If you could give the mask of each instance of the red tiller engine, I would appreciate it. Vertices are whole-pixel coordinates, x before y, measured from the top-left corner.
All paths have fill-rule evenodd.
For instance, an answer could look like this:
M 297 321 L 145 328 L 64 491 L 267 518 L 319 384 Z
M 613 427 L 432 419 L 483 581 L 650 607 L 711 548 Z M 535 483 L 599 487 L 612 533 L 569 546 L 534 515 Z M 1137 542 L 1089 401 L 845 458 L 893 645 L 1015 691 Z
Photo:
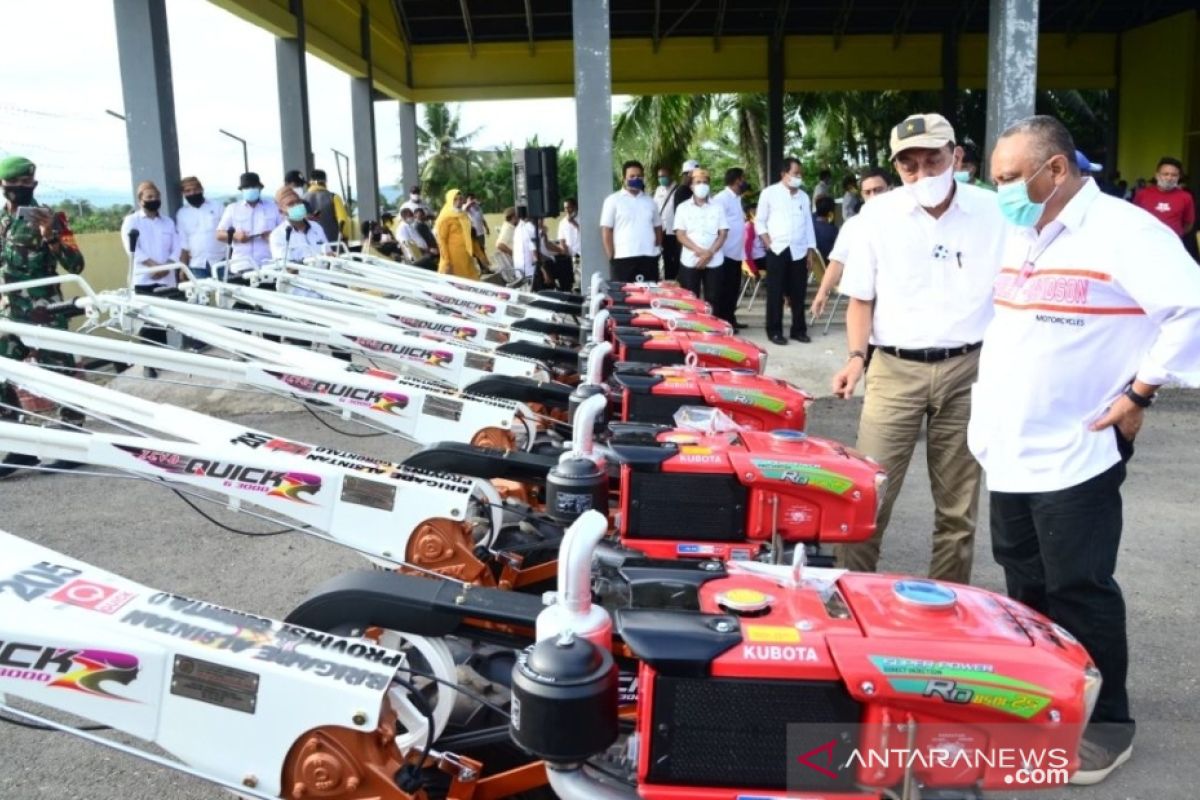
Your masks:
M 608 300 L 607 307 L 617 310 L 630 307 L 644 307 L 702 314 L 711 314 L 711 306 L 688 290 L 676 289 L 649 288 L 642 286 L 633 288 L 628 291 L 610 291 L 607 295 Z
M 766 371 L 767 353 L 756 344 L 737 336 L 677 331 L 659 331 L 636 328 L 616 327 L 611 332 L 611 340 L 616 348 L 616 361 L 673 365 L 688 364 L 697 366 L 751 370 L 760 374 Z
M 705 434 L 615 423 L 608 447 L 619 467 L 619 515 L 616 527 L 623 545 L 658 558 L 752 559 L 766 546 L 802 543 L 815 545 L 864 541 L 874 533 L 877 509 L 888 478 L 877 463 L 837 443 L 788 429 L 771 432 L 745 431 Z
M 913 796 L 904 787 L 920 787 L 920 797 L 967 798 L 987 789 L 1030 789 L 1064 784 L 1075 767 L 1080 736 L 1100 690 L 1099 674 L 1082 646 L 1048 619 L 1000 595 L 966 586 L 903 577 L 737 562 L 707 571 L 685 563 L 659 563 L 631 571 L 632 607 L 617 610 L 613 631 L 639 663 L 636 684 L 617 687 L 616 669 L 602 640 L 545 638 L 514 671 L 514 705 L 522 711 L 512 730 L 516 742 L 547 761 L 552 784 L 563 797 L 585 797 L 590 777 L 577 766 L 588 757 L 614 753 L 600 741 L 616 739 L 617 702 L 636 704 L 636 734 L 620 748 L 638 787 L 627 795 L 645 800 L 875 800 Z M 573 676 L 571 718 L 589 722 L 586 732 L 563 725 L 567 707 L 549 702 Z M 557 733 L 554 741 L 539 736 L 541 725 Z
M 719 408 L 740 425 L 751 430 L 773 430 L 787 428 L 804 431 L 806 427 L 806 410 L 813 396 L 783 380 L 759 375 L 749 371 L 624 363 L 616 363 L 609 381 L 615 408 L 620 409 L 619 421 L 664 424 L 671 424 L 674 414 L 683 406 L 706 406 Z
M 733 326 L 724 320 L 709 314 L 679 311 L 660 308 L 648 308 L 631 307 L 626 309 L 608 309 L 615 326 L 657 330 L 668 330 L 685 332 L 712 333 L 731 336 L 734 332 Z

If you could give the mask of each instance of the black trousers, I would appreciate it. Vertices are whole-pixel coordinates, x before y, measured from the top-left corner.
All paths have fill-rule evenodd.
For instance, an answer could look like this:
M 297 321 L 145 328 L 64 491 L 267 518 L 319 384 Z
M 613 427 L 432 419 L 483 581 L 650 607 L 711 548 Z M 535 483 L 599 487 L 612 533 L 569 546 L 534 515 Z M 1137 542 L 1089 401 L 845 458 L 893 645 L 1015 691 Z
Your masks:
M 635 256 L 623 258 L 615 258 L 610 261 L 612 280 L 631 282 L 638 280 L 639 276 L 646 281 L 658 281 L 658 256 Z
M 805 305 L 808 275 L 806 251 L 798 260 L 794 260 L 790 247 L 778 254 L 769 250 L 766 257 L 768 266 L 767 281 L 766 333 L 770 336 L 781 336 L 783 332 L 783 304 L 786 296 L 791 305 L 791 318 L 790 336 L 807 335 L 806 309 Z
M 713 306 L 715 315 L 731 324 L 736 322 L 736 313 L 738 298 L 740 292 L 742 275 L 741 261 L 730 258 L 726 258 L 721 269 L 722 281 L 718 297 L 718 302 Z
M 163 328 L 149 325 L 143 325 L 139 332 L 139 336 L 144 340 L 165 346 L 167 342 L 167 330 Z M 153 295 L 158 286 L 153 284 L 151 285 L 138 285 L 134 287 L 135 294 L 142 295 Z
M 1104 680 L 1088 731 L 1088 737 L 1115 751 L 1123 750 L 1132 740 L 1136 726 L 1130 715 L 1126 685 L 1128 662 L 1125 601 L 1114 576 L 1122 529 L 1122 501 L 1119 490 L 1127 472 L 1123 461 L 1081 484 L 1056 491 L 1029 493 L 990 492 L 990 512 L 993 555 L 1004 569 L 1009 596 L 1048 616 L 1078 639 L 1091 655 Z
M 664 234 L 662 248 L 663 279 L 668 281 L 677 280 L 681 267 L 681 246 L 674 234 Z
M 724 266 L 710 266 L 703 269 L 692 267 L 682 266 L 678 275 L 678 279 L 683 288 L 690 290 L 698 297 L 703 299 L 716 309 L 720 299 L 720 292 L 722 287 Z

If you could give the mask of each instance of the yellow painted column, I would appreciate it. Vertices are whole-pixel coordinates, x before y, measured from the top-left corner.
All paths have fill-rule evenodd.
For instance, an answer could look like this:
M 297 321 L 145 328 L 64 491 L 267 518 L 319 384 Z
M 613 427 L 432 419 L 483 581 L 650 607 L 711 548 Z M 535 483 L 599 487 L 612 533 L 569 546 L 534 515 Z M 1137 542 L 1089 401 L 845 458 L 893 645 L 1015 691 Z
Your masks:
M 1200 79 L 1197 75 L 1200 55 L 1197 51 L 1199 19 L 1197 12 L 1185 12 L 1124 32 L 1121 37 L 1117 165 L 1122 175 L 1131 185 L 1139 177 L 1152 177 L 1159 158 L 1169 156 L 1185 159 L 1185 171 L 1195 175 L 1200 166 L 1196 161 L 1195 129 L 1200 97 Z

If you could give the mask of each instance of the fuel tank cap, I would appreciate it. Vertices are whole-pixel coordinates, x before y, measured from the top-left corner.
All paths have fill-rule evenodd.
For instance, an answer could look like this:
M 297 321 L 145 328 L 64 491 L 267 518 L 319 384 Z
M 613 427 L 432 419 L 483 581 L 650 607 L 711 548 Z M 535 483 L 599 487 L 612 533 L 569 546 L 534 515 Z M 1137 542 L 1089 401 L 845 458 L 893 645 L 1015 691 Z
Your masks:
M 803 431 L 791 429 L 774 429 L 770 434 L 776 441 L 791 442 L 803 441 L 807 438 L 807 434 Z
M 763 611 L 769 608 L 773 599 L 770 595 L 757 590 L 745 588 L 737 588 L 718 594 L 716 598 L 718 605 L 732 612 L 742 614 L 751 614 Z
M 956 603 L 957 596 L 955 591 L 948 587 L 930 580 L 909 579 L 896 581 L 893 586 L 893 591 L 901 601 L 920 607 L 928 609 L 945 609 L 953 607 Z

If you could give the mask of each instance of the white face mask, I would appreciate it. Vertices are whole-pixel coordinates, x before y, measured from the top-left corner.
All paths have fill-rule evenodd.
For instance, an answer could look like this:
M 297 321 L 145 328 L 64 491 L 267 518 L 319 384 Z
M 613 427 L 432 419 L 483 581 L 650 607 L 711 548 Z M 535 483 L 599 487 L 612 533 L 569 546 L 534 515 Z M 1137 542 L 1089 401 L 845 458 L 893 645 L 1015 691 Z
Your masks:
M 707 198 L 710 192 L 710 188 L 709 184 L 703 183 L 694 184 L 692 188 L 694 195 L 702 200 Z
M 787 184 L 790 188 L 797 189 L 801 188 L 802 184 L 802 178 L 798 176 L 787 176 Z
M 944 172 L 939 175 L 920 178 L 914 183 L 906 184 L 906 188 L 921 206 L 928 208 L 936 207 L 946 199 L 954 183 L 954 169 L 952 163 Z

